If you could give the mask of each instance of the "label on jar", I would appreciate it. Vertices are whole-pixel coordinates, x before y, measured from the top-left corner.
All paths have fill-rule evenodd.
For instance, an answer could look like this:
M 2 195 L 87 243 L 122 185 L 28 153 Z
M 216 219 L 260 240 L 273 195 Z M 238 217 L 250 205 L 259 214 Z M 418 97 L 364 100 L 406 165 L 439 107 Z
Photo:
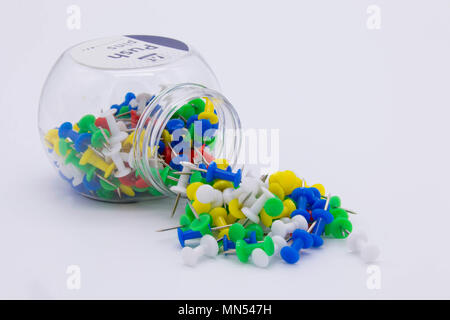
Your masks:
M 185 55 L 189 52 L 189 47 L 184 43 L 178 40 L 158 36 L 138 35 L 128 35 L 126 36 L 119 36 L 94 40 L 82 43 L 71 49 L 70 53 L 73 59 L 79 63 L 87 66 L 104 69 L 131 69 L 136 68 L 151 67 L 171 62 Z

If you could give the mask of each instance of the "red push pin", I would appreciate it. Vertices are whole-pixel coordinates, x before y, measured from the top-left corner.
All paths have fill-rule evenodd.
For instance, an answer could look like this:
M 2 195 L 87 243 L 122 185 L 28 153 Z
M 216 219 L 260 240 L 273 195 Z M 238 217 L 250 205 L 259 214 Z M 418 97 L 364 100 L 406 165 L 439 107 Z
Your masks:
M 138 115 L 136 110 L 132 110 L 130 113 L 131 117 L 131 127 L 134 128 L 135 128 L 140 118 L 140 115 Z
M 131 172 L 131 173 L 123 177 L 120 177 L 118 178 L 121 183 L 122 184 L 128 186 L 135 186 L 138 180 L 138 179 L 136 176 L 135 172 Z
M 97 127 L 105 129 L 109 131 L 109 126 L 105 117 L 98 117 L 95 121 L 95 126 L 97 126 Z

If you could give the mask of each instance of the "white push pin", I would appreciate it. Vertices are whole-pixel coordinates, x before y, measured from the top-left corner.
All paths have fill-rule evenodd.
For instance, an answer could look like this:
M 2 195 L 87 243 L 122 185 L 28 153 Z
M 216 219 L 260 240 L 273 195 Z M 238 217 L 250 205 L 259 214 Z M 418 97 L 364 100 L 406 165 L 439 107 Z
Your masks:
M 198 261 L 201 256 L 215 257 L 218 253 L 219 249 L 217 241 L 213 236 L 209 235 L 204 235 L 201 239 L 199 245 L 195 248 L 188 247 L 184 247 L 181 252 L 182 259 L 185 264 L 191 266 L 196 265 Z
M 274 243 L 274 256 L 279 256 L 282 248 L 288 245 L 287 241 L 283 237 L 276 235 L 275 235 L 271 237 Z
M 348 238 L 347 243 L 348 247 L 351 252 L 359 253 L 364 262 L 369 263 L 374 262 L 378 257 L 380 253 L 379 247 L 373 244 L 369 244 L 367 235 L 363 232 L 357 232 L 351 234 Z
M 226 204 L 228 204 L 234 199 L 239 198 L 242 194 L 246 194 L 249 192 L 246 188 L 241 185 L 240 187 L 236 189 L 232 188 L 228 188 L 223 191 L 223 199 Z
M 238 199 L 239 199 L 239 203 L 246 207 L 250 207 L 255 203 L 257 199 L 253 194 L 254 193 L 250 192 L 247 194 L 241 194 Z
M 170 187 L 170 190 L 177 194 L 176 200 L 171 215 L 172 218 L 174 215 L 180 199 L 182 195 L 186 197 L 186 189 L 189 182 L 190 175 L 191 171 L 190 167 L 187 166 L 183 166 L 183 168 L 177 183 L 177 185 Z
M 270 191 L 263 187 L 261 187 L 262 193 L 251 206 L 252 207 L 243 207 L 241 210 L 244 215 L 249 219 L 255 223 L 259 223 L 259 213 L 263 208 L 266 201 L 274 196 Z
M 246 178 L 242 178 L 241 187 L 245 188 L 246 190 L 251 191 L 254 196 L 257 197 L 261 195 L 262 194 L 261 187 L 263 187 L 265 186 L 261 179 L 257 178 L 249 177 L 244 177 Z
M 205 204 L 210 203 L 212 208 L 219 207 L 223 206 L 223 199 L 222 192 L 218 190 L 207 184 L 203 184 L 197 189 L 196 194 L 196 199 L 200 202 Z
M 106 156 L 111 158 L 111 159 L 114 163 L 117 169 L 117 170 L 114 175 L 114 176 L 118 178 L 123 177 L 127 175 L 131 172 L 131 169 L 125 166 L 124 161 L 120 153 L 121 147 L 121 143 L 110 146 L 112 147 L 108 151 L 105 147 L 102 151 L 102 153 Z
M 142 93 L 138 95 L 137 95 L 135 99 L 137 103 L 137 108 L 138 106 L 136 113 L 139 115 L 141 115 L 148 103 L 151 99 L 152 97 L 153 96 L 147 93 Z
M 270 260 L 268 255 L 264 252 L 264 250 L 260 248 L 257 248 L 253 250 L 251 254 L 251 261 L 252 261 L 254 265 L 259 267 L 264 268 L 268 266 Z
M 115 145 L 121 142 L 127 138 L 128 134 L 120 129 L 120 128 L 114 117 L 115 110 L 111 109 L 105 110 L 107 111 L 102 112 L 101 116 L 105 118 L 108 124 L 109 129 L 111 136 L 108 138 L 111 145 Z
M 280 220 L 278 220 L 274 221 L 271 227 L 271 231 L 273 235 L 277 235 L 283 238 L 288 234 L 293 232 L 297 229 L 307 230 L 308 228 L 308 223 L 304 217 L 300 215 L 297 215 L 290 219 L 290 222 L 286 223 Z

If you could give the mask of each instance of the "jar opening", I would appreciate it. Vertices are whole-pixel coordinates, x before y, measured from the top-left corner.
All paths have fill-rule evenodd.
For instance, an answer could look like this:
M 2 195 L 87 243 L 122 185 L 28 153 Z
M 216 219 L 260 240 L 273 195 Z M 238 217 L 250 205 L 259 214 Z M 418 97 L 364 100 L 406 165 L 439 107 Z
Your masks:
M 211 160 L 223 158 L 228 160 L 229 165 L 233 166 L 237 162 L 241 146 L 241 126 L 239 118 L 233 106 L 221 93 L 197 84 L 185 83 L 174 86 L 163 91 L 151 100 L 143 112 L 137 125 L 133 143 L 133 159 L 136 169 L 140 171 L 145 179 L 163 195 L 177 195 L 168 188 L 167 180 L 171 172 L 175 172 L 181 161 L 187 161 L 197 164 L 202 162 L 208 165 Z M 215 116 L 209 113 L 211 117 L 208 121 L 200 120 L 205 116 L 194 115 L 186 119 L 190 113 L 183 110 L 191 105 L 194 109 L 203 103 L 207 105 L 203 107 L 210 111 L 212 105 Z M 166 164 L 160 155 L 162 149 L 170 153 L 171 162 Z

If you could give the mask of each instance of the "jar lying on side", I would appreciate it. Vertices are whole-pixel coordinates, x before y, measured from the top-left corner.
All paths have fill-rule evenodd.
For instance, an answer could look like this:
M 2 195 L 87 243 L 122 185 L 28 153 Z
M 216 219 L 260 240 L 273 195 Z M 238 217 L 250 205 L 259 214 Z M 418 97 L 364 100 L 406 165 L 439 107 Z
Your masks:
M 39 111 L 39 130 L 46 152 L 62 178 L 68 182 L 76 192 L 91 198 L 114 202 L 129 202 L 176 194 L 170 189 L 180 180 L 183 160 L 201 166 L 216 158 L 228 158 L 231 166 L 236 162 L 241 145 L 240 123 L 237 113 L 227 99 L 215 89 L 219 87 L 211 70 L 199 54 L 180 41 L 155 36 L 126 36 L 96 40 L 78 45 L 64 52 L 54 67 L 47 80 L 42 93 Z M 197 179 L 201 172 L 192 174 L 189 179 Z

